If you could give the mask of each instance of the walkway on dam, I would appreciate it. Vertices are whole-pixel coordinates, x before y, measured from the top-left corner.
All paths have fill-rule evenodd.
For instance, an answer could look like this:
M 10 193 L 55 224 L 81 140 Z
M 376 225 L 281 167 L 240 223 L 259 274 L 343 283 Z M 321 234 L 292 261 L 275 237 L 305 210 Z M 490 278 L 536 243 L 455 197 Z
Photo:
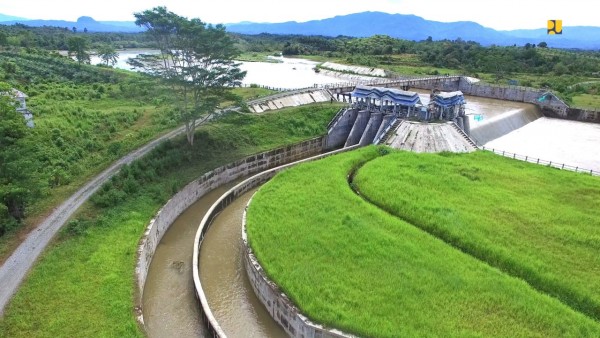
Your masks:
M 397 149 L 418 152 L 441 152 L 445 151 L 456 152 L 471 152 L 476 150 L 477 148 L 466 135 L 458 130 L 453 123 L 426 123 L 403 121 L 397 128 L 388 139 L 386 144 Z

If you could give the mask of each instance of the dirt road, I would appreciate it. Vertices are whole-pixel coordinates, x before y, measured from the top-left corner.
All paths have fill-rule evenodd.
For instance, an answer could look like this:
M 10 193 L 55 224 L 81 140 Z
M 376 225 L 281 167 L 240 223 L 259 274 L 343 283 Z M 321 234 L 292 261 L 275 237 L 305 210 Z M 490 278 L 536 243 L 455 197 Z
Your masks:
M 35 228 L 4 263 L 0 268 L 0 316 L 2 315 L 6 306 L 31 267 L 35 264 L 36 260 L 58 231 L 75 211 L 105 182 L 118 172 L 121 167 L 143 156 L 163 141 L 183 133 L 185 127 L 180 127 L 160 137 L 125 156 L 95 177 L 54 210 L 46 219 Z

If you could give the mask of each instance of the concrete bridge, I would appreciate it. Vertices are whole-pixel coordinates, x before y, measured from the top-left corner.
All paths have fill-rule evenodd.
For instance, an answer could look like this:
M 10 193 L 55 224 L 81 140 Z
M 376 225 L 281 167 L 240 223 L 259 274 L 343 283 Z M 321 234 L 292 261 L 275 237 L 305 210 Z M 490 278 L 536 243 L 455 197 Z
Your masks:
M 370 81 L 363 81 L 318 85 L 322 88 L 327 89 L 334 95 L 348 93 L 353 91 L 357 84 L 371 86 L 400 88 L 438 89 L 444 91 L 452 91 L 457 89 L 462 76 L 451 75 L 453 76 L 441 76 L 413 77 L 385 78 L 377 79 Z

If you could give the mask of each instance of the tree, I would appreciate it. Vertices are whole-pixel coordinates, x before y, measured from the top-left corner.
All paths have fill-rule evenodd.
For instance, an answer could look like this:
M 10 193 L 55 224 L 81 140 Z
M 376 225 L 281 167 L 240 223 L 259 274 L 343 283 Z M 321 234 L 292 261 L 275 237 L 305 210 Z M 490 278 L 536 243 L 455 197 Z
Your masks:
M 97 50 L 97 53 L 101 60 L 108 66 L 109 64 L 114 66 L 117 62 L 119 55 L 116 51 L 114 47 L 112 45 L 104 44 L 105 45 L 101 45 Z
M 67 43 L 68 45 L 68 52 L 71 57 L 74 55 L 79 64 L 84 63 L 90 63 L 90 56 L 87 51 L 88 45 L 88 41 L 85 37 L 79 36 L 73 36 L 69 38 Z
M 543 48 L 547 48 L 547 43 L 543 41 L 539 43 L 538 46 L 538 47 Z
M 30 150 L 26 142 L 29 132 L 22 115 L 15 110 L 14 101 L 9 94 L 12 89 L 6 83 L 0 83 L 0 122 L 0 169 L 0 236 L 13 227 L 25 216 L 25 207 L 39 189 L 39 180 L 35 179 L 37 169 L 34 164 L 26 159 L 22 154 Z
M 187 19 L 167 10 L 166 7 L 156 7 L 141 13 L 135 13 L 136 25 L 145 27 L 160 49 L 160 53 L 153 55 L 141 55 L 129 62 L 134 67 L 161 78 L 169 85 L 177 103 L 176 113 L 185 126 L 188 143 L 193 146 L 195 129 L 216 113 L 219 105 L 222 101 L 234 98 L 229 89 L 240 84 L 245 74 L 234 60 L 240 53 L 222 25 L 207 25 L 198 19 Z

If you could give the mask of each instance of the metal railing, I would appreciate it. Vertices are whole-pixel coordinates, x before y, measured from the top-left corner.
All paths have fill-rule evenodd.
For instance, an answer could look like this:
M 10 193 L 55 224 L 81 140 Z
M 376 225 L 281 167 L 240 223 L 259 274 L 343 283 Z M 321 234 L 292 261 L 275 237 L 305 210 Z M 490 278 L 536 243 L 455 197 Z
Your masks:
M 600 171 L 596 171 L 592 169 L 588 169 L 557 162 L 545 160 L 537 158 L 530 156 L 515 154 L 510 152 L 482 146 L 480 149 L 490 151 L 496 154 L 507 157 L 528 162 L 543 165 L 563 170 L 567 170 L 582 173 L 588 174 L 594 176 L 600 176 Z

